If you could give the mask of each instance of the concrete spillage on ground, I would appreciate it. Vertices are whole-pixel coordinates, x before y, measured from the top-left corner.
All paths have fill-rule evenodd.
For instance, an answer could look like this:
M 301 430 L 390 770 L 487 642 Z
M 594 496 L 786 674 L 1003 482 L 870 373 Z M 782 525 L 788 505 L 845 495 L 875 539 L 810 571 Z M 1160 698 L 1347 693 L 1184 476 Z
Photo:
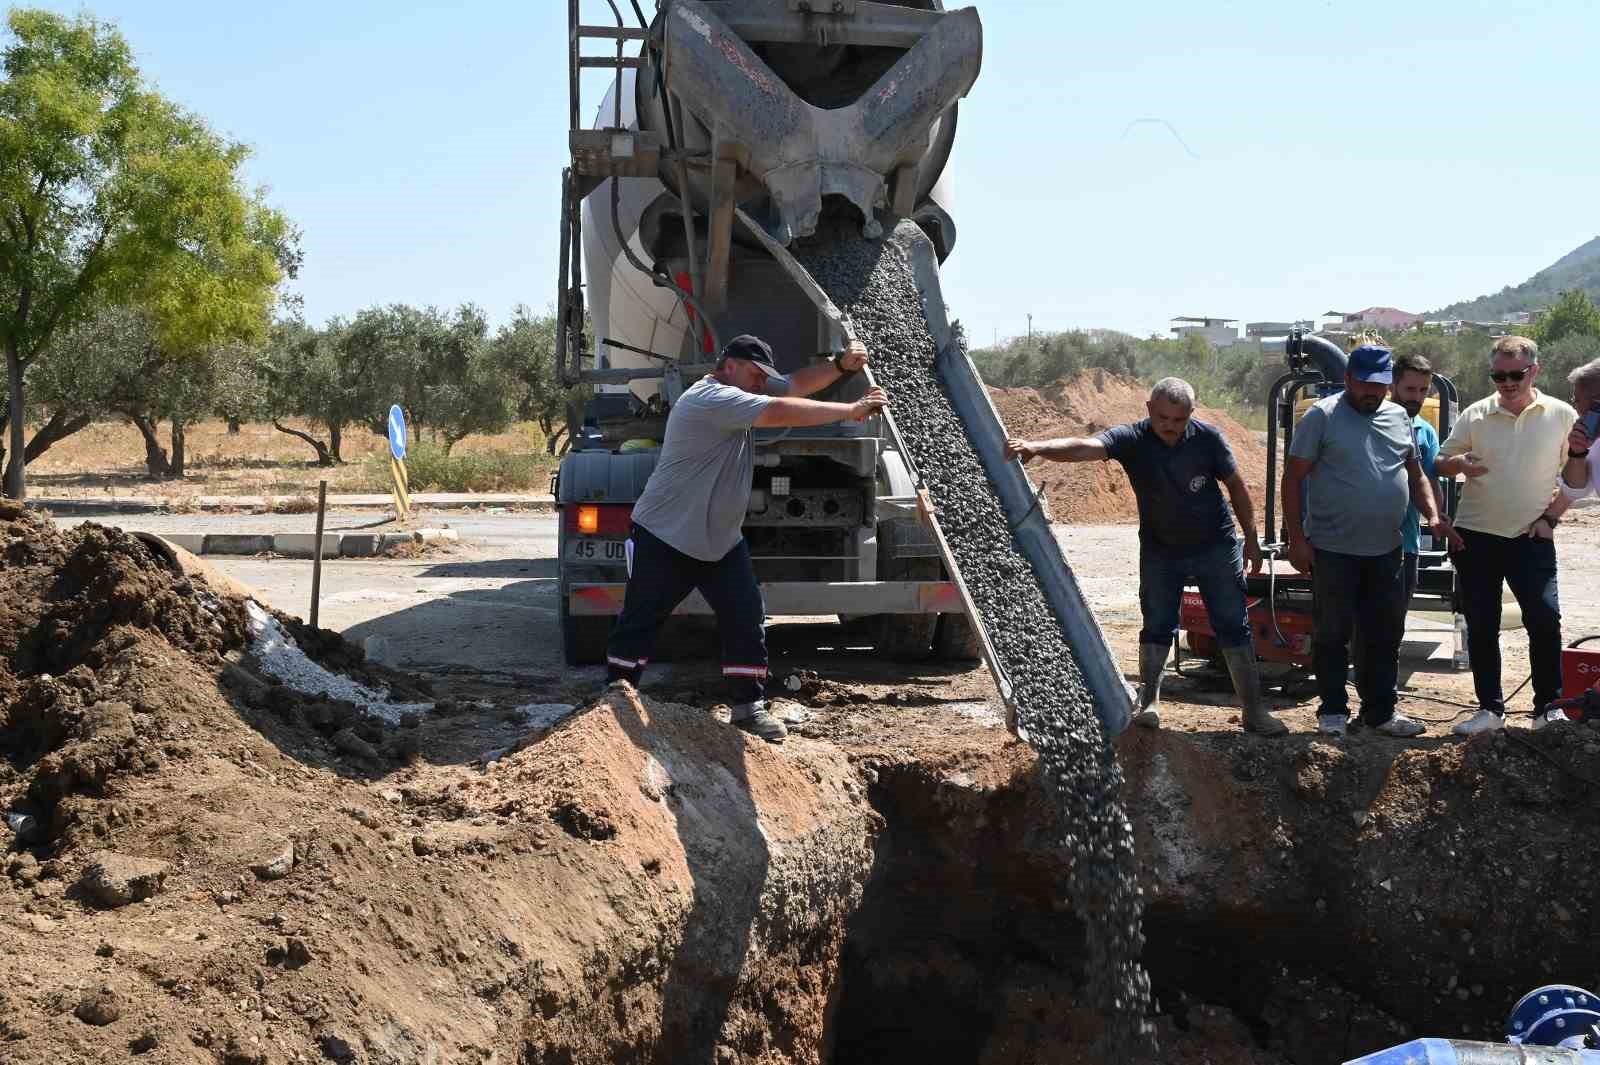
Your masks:
M 850 319 L 869 349 L 875 373 L 888 392 L 901 434 L 939 511 L 940 522 L 1014 689 L 1020 726 L 1041 757 L 1065 827 L 1064 844 L 1072 860 L 1067 889 L 1075 911 L 1086 916 L 1090 993 L 1106 1018 L 1107 1051 L 1118 1057 L 1136 1057 L 1150 1050 L 1149 978 L 1138 962 L 1143 945 L 1132 827 L 1120 800 L 1121 774 L 1071 650 L 1029 563 L 1014 546 L 1008 521 L 933 365 L 937 352 L 908 261 L 908 243 L 921 237 L 913 222 L 904 221 L 882 242 L 858 238 L 798 249 L 796 254 Z

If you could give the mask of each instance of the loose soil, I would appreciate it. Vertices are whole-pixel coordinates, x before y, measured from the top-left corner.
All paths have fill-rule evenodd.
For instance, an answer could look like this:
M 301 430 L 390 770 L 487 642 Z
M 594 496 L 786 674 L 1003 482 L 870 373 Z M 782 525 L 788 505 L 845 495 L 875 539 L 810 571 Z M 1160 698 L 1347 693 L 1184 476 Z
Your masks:
M 394 726 L 266 681 L 251 661 L 244 606 L 197 574 L 181 577 L 136 539 L 89 525 L 66 534 L 0 503 L 0 808 L 39 822 L 0 857 L 0 1060 L 21 1063 L 140 1060 L 170 1062 L 983 1062 L 1088 1062 L 1098 1019 L 1081 1008 L 1083 927 L 1061 904 L 1059 834 L 1030 749 L 1006 736 L 974 671 L 923 684 L 860 676 L 830 656 L 780 662 L 778 709 L 794 722 L 790 742 L 774 749 L 725 725 L 713 679 L 638 693 L 577 675 L 534 689 L 432 685 L 371 667 L 336 635 L 294 627 L 296 641 L 326 665 L 436 707 Z M 1168 730 L 1130 732 L 1117 740 L 1137 835 L 1161 1062 L 1331 1063 L 1416 1035 L 1495 1038 L 1507 1007 L 1526 989 L 1557 979 L 1593 985 L 1600 844 L 1600 731 L 1572 726 L 1400 743 L 1360 732 L 1336 745 L 1309 732 L 1309 707 L 1286 711 L 1296 733 L 1282 742 L 1252 737 L 1194 681 L 1172 680 Z M 530 727 L 518 705 L 591 697 L 554 727 Z
M 1139 421 L 1147 416 L 1148 386 L 1137 379 L 1094 369 L 1058 380 L 1040 388 L 990 388 L 990 394 L 1009 434 L 1035 440 L 1071 436 L 1089 436 L 1112 426 Z M 1117 463 L 1052 464 L 1037 460 L 1029 469 L 1033 480 L 1044 483 L 1052 521 L 1078 524 L 1137 521 L 1137 504 L 1127 478 Z M 1266 449 L 1263 435 L 1238 423 L 1225 412 L 1201 406 L 1193 416 L 1214 426 L 1226 437 L 1253 499 L 1264 500 Z

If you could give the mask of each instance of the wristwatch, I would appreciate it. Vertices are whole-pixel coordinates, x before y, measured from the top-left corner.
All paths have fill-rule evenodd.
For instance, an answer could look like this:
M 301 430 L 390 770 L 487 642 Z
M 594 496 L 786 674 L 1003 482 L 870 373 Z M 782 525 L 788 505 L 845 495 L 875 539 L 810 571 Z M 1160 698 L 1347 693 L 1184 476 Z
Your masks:
M 1542 520 L 1546 522 L 1553 531 L 1560 523 L 1560 519 L 1547 513 L 1541 515 L 1536 521 Z
M 1590 451 L 1587 449 L 1581 451 L 1575 450 L 1569 448 L 1569 458 L 1577 458 L 1579 459 L 1588 457 Z

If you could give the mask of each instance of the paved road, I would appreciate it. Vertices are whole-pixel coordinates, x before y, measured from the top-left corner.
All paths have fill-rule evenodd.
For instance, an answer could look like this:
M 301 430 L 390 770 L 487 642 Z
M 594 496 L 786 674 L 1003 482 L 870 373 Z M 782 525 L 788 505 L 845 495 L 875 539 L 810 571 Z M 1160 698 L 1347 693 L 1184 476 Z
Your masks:
M 320 622 L 359 643 L 376 638 L 371 651 L 389 663 L 413 668 L 464 663 L 478 669 L 565 675 L 572 671 L 561 661 L 556 590 L 556 523 L 552 515 L 520 513 L 463 515 L 426 515 L 421 524 L 447 524 L 459 532 L 463 542 L 447 551 L 421 560 L 329 560 L 324 565 Z M 1134 526 L 1057 526 L 1055 530 L 1089 603 L 1104 625 L 1123 627 L 1137 624 L 1137 532 Z M 1578 521 L 1565 526 L 1558 544 L 1568 638 L 1600 630 L 1600 512 L 1593 508 Z M 261 598 L 278 609 L 303 616 L 308 613 L 311 567 L 308 561 L 210 556 L 207 561 L 256 589 Z M 312 532 L 315 520 L 309 515 L 123 515 L 101 520 L 131 530 L 156 532 Z M 330 513 L 331 530 L 373 527 L 371 514 Z M 1435 656 L 1448 652 L 1441 636 L 1415 652 Z M 60 519 L 61 525 L 77 525 L 81 519 Z

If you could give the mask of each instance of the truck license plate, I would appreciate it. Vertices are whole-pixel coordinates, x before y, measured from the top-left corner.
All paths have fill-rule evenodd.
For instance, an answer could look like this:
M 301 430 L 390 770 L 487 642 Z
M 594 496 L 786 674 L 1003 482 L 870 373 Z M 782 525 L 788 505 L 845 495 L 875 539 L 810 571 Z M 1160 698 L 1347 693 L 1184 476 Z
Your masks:
M 625 541 L 613 541 L 586 539 L 572 541 L 568 556 L 574 560 L 593 561 L 620 564 L 626 564 Z

